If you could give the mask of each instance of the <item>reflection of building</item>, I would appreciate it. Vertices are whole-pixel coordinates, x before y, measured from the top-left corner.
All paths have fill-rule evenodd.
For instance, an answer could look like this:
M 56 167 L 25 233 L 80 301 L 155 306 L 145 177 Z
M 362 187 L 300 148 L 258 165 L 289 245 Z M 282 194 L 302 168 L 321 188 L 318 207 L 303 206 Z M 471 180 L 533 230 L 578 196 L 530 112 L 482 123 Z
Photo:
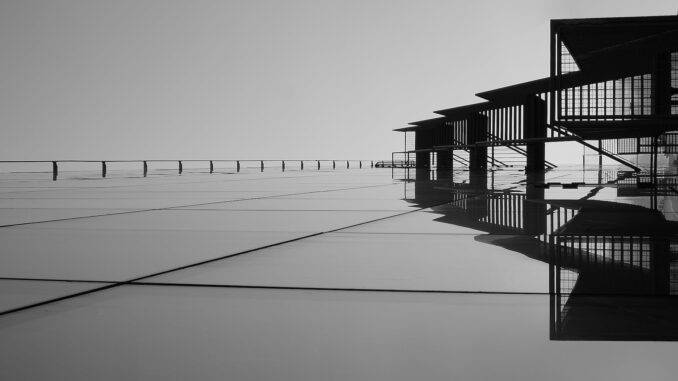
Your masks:
M 422 175 L 408 184 L 415 188 L 407 193 L 407 199 L 421 206 L 440 204 L 444 199 L 450 202 L 431 209 L 440 216 L 435 221 L 462 226 L 489 233 L 476 236 L 477 241 L 499 246 L 549 264 L 549 279 L 551 340 L 678 340 L 678 226 L 678 222 L 668 221 L 662 213 L 654 209 L 636 205 L 590 199 L 595 191 L 580 199 L 544 199 L 544 189 L 528 185 L 525 190 L 499 191 L 488 189 L 487 176 L 471 174 L 470 181 L 460 184 L 448 178 L 429 180 L 428 171 L 417 171 Z
M 577 215 L 554 232 L 550 245 L 553 259 L 550 264 L 551 314 L 551 339 L 569 340 L 574 339 L 597 340 L 678 340 L 678 301 L 670 296 L 678 295 L 678 223 L 665 220 L 664 216 L 655 210 L 633 205 L 594 201 L 577 202 L 563 201 L 552 203 L 567 207 L 573 204 L 580 208 Z
M 456 166 L 467 166 L 472 170 L 484 170 L 488 165 L 498 167 L 524 165 L 528 171 L 554 167 L 544 159 L 545 143 L 564 141 L 577 142 L 636 171 L 642 170 L 623 155 L 647 154 L 650 158 L 650 173 L 656 173 L 658 153 L 678 153 L 678 135 L 670 132 L 678 129 L 678 16 L 551 20 L 550 77 L 477 94 L 484 102 L 437 111 L 440 117 L 412 123 L 395 131 L 405 132 L 405 151 L 394 153 L 394 161 L 418 167 L 446 169 Z

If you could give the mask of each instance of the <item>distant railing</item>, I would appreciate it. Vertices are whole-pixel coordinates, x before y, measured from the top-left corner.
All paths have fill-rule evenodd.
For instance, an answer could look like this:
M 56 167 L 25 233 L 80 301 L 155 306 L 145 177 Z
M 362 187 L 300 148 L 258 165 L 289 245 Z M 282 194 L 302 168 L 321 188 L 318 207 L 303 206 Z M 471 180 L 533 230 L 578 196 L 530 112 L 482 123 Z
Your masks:
M 262 173 L 267 164 L 275 163 L 279 163 L 283 172 L 286 170 L 286 163 L 299 163 L 299 170 L 305 170 L 305 163 L 310 164 L 318 170 L 321 170 L 321 163 L 325 163 L 328 168 L 336 169 L 345 165 L 345 169 L 351 169 L 351 162 L 356 167 L 360 169 L 369 164 L 370 168 L 374 168 L 376 163 L 372 160 L 252 160 L 248 159 L 244 160 L 210 160 L 193 159 L 183 160 L 157 159 L 153 160 L 0 160 L 0 164 L 5 164 L 12 163 L 16 164 L 23 163 L 27 164 L 36 163 L 51 163 L 52 167 L 52 180 L 57 181 L 59 174 L 59 163 L 100 163 L 101 167 L 101 178 L 107 178 L 107 163 L 140 163 L 142 169 L 143 177 L 147 177 L 149 168 L 149 163 L 177 163 L 177 168 L 178 174 L 183 174 L 183 163 L 188 162 L 200 162 L 209 163 L 209 174 L 215 173 L 215 168 L 214 163 L 231 163 L 235 165 L 236 172 L 241 172 L 241 164 L 248 163 L 259 163 L 258 167 Z

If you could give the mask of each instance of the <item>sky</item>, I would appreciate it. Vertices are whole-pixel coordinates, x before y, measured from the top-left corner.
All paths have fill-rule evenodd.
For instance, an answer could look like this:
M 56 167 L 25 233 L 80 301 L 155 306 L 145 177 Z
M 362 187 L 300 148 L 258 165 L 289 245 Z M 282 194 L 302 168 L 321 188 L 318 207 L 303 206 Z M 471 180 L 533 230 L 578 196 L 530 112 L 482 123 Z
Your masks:
M 479 101 L 474 93 L 548 76 L 548 19 L 676 14 L 678 6 L 675 1 L 566 0 L 462 0 L 336 0 L 214 0 L 113 0 L 0 0 L 0 160 L 110 159 L 384 159 L 403 148 L 402 134 L 391 131 L 413 121 L 434 117 L 432 111 Z M 566 144 L 549 150 L 549 158 L 561 162 L 581 162 Z

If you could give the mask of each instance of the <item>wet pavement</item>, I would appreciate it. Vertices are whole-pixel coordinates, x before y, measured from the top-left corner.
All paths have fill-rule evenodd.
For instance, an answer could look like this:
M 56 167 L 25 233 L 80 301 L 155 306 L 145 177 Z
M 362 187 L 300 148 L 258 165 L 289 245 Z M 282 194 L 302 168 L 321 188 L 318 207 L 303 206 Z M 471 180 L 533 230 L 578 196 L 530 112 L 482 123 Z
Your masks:
M 315 170 L 276 172 L 154 174 L 146 178 L 112 171 L 105 180 L 74 173 L 54 182 L 41 173 L 0 174 L 0 343 L 0 379 L 81 379 L 400 380 L 575 379 L 620 380 L 652 375 L 665 380 L 675 379 L 678 332 L 678 201 L 675 176 L 664 176 L 649 190 L 611 166 L 588 171 L 566 166 L 536 176 L 512 169 L 479 174 L 383 169 Z

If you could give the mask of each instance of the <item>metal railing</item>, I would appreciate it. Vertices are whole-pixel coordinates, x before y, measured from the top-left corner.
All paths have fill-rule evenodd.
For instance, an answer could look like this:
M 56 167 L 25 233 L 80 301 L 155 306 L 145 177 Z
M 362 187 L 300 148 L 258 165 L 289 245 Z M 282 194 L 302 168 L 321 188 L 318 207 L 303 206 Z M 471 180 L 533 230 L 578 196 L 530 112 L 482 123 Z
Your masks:
M 281 168 L 283 173 L 286 169 L 289 163 L 299 163 L 299 170 L 303 170 L 306 168 L 319 170 L 324 167 L 333 169 L 342 168 L 350 169 L 353 163 L 353 168 L 361 169 L 369 164 L 370 168 L 375 168 L 375 160 L 334 160 L 330 159 L 318 160 L 302 160 L 298 159 L 294 160 L 257 160 L 247 159 L 243 160 L 223 159 L 215 160 L 193 159 L 182 160 L 164 159 L 155 159 L 151 160 L 0 160 L 0 164 L 26 164 L 51 163 L 52 167 L 52 180 L 55 181 L 59 178 L 59 163 L 100 163 L 101 172 L 101 178 L 106 178 L 108 173 L 108 164 L 113 163 L 140 163 L 143 177 L 147 177 L 149 172 L 149 163 L 178 163 L 176 168 L 178 175 L 184 172 L 184 163 L 189 162 L 201 162 L 208 163 L 207 168 L 212 175 L 215 171 L 215 163 L 230 163 L 234 165 L 235 171 L 239 173 L 246 163 L 257 163 L 257 167 L 262 173 L 266 167 L 277 168 Z M 274 164 L 279 164 L 279 167 Z

